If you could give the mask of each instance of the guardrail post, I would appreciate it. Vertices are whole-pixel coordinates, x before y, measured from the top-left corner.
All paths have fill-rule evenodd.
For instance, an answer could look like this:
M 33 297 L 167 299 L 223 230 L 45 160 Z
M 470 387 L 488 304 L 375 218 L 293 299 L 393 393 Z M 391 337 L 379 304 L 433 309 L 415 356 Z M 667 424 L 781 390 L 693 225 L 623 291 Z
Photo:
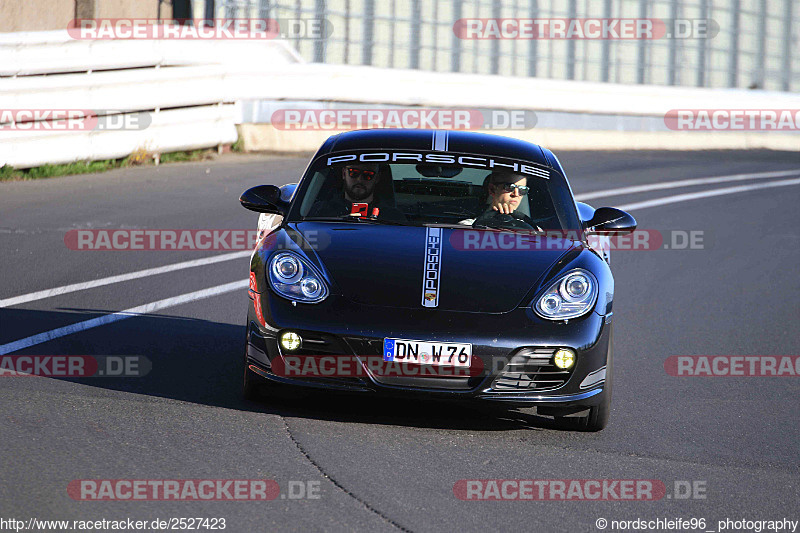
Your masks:
M 646 65 L 647 39 L 638 39 L 637 56 L 637 83 L 644 84 L 646 77 Z M 638 16 L 640 20 L 647 19 L 648 7 L 647 0 L 639 0 L 639 12 Z
M 575 73 L 576 61 L 575 57 L 576 53 L 576 43 L 574 39 L 567 39 L 566 78 L 571 80 L 575 79 Z M 577 12 L 576 0 L 569 0 L 568 7 L 568 19 L 572 20 L 576 19 L 576 10 Z
M 204 11 L 204 19 L 202 23 L 203 26 L 212 26 L 215 18 L 215 0 L 205 0 Z
M 350 0 L 345 0 L 345 13 L 344 20 L 345 28 L 344 41 L 343 64 L 349 64 L 349 55 L 350 35 L 350 31 L 351 9 Z
M 601 81 L 605 82 L 609 82 L 610 78 L 610 61 L 611 39 L 603 39 L 601 43 Z M 604 0 L 603 13 L 603 18 L 608 19 L 612 18 L 612 0 Z
M 518 38 L 511 41 L 510 65 L 510 76 L 517 76 L 517 60 L 518 54 L 517 49 L 519 42 Z M 514 0 L 512 3 L 513 7 L 513 17 L 517 19 L 521 19 L 518 1 Z M 504 75 L 509 75 L 509 72 L 504 72 Z
M 491 42 L 490 65 L 492 75 L 493 74 L 499 74 L 500 40 L 494 38 Z M 501 18 L 501 0 L 493 0 L 492 5 L 492 18 L 497 19 Z
M 395 29 L 395 24 L 390 24 L 390 30 L 389 55 L 389 59 L 388 64 L 389 68 L 395 68 L 395 48 L 396 44 Z M 391 16 L 392 20 L 396 20 L 396 0 L 391 0 Z
M 412 8 L 411 25 L 410 45 L 409 64 L 409 68 L 414 69 L 419 69 L 420 44 L 421 34 L 420 30 L 421 18 L 421 11 L 420 0 L 412 0 L 411 4 Z
M 784 0 L 784 24 L 782 70 L 782 90 L 787 91 L 791 91 L 792 69 L 792 6 L 793 0 Z
M 706 55 L 706 51 L 708 44 L 708 36 L 703 36 L 699 41 L 697 45 L 697 60 L 696 81 L 695 85 L 698 87 L 705 87 Z M 700 0 L 700 17 L 708 22 L 710 22 L 708 7 L 708 0 Z
M 295 7 L 295 20 L 299 21 L 303 18 L 302 15 L 303 11 L 302 10 L 302 5 L 301 0 L 296 0 Z M 295 49 L 299 51 L 301 48 L 302 40 L 299 34 L 294 41 L 294 45 Z
M 740 0 L 732 0 L 731 9 L 731 36 L 729 45 L 728 68 L 728 87 L 737 87 L 738 81 L 739 32 L 740 30 Z
M 528 47 L 528 76 L 535 77 L 537 73 L 538 43 L 538 39 L 534 38 L 529 40 Z M 531 19 L 536 19 L 538 16 L 538 0 L 530 0 L 529 12 Z
M 460 72 L 461 68 L 461 38 L 454 31 L 451 39 L 452 46 L 451 51 L 451 72 Z M 463 0 L 453 0 L 453 21 L 454 23 L 462 18 L 463 8 Z
M 315 7 L 315 20 L 322 25 L 323 31 L 326 32 L 321 39 L 314 39 L 314 62 L 322 63 L 325 62 L 325 55 L 327 39 L 329 36 L 327 33 L 326 4 L 325 0 L 316 0 Z
M 374 44 L 374 32 L 375 10 L 374 0 L 364 0 L 363 29 L 362 54 L 362 64 L 368 65 L 372 65 L 372 52 Z
M 673 35 L 669 38 L 668 49 L 667 82 L 668 85 L 675 85 L 677 77 L 677 53 L 678 39 Z M 674 32 L 675 22 L 678 17 L 678 0 L 670 0 L 670 17 Z
M 95 17 L 95 0 L 75 0 L 75 19 L 91 19 Z
M 766 32 L 767 4 L 766 0 L 760 0 L 758 10 L 758 21 L 757 48 L 755 62 L 755 69 L 751 85 L 761 89 L 764 89 L 764 67 L 766 60 Z
M 430 22 L 432 38 L 432 48 L 430 56 L 431 58 L 431 70 L 437 71 L 438 53 L 439 49 L 438 44 L 438 32 L 439 26 L 438 24 L 439 18 L 438 14 L 439 10 L 439 2 L 433 2 L 433 12 L 432 21 Z

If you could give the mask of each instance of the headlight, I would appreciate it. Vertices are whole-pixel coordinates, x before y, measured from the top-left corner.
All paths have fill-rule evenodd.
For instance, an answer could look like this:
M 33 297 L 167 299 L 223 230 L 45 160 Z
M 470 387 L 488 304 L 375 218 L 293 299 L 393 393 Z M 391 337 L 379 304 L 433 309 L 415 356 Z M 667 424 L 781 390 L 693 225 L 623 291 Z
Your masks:
M 564 320 L 578 317 L 590 311 L 593 307 L 597 299 L 598 289 L 598 284 L 594 276 L 586 270 L 580 269 L 575 269 L 562 276 L 549 286 L 547 290 L 536 300 L 533 306 L 537 314 L 543 318 L 553 320 Z
M 301 261 L 293 255 L 287 254 L 278 255 L 273 262 L 272 270 L 278 280 L 282 283 L 291 284 L 301 279 L 303 273 L 303 269 Z
M 305 297 L 310 299 L 314 299 L 318 298 L 321 293 L 323 289 L 321 283 L 317 279 L 310 277 L 303 279 L 300 285 L 301 287 L 301 291 Z
M 268 275 L 272 288 L 280 295 L 294 301 L 309 303 L 316 303 L 325 299 L 328 294 L 328 290 L 320 274 L 304 260 L 294 253 L 284 252 L 275 255 L 271 260 L 268 269 Z

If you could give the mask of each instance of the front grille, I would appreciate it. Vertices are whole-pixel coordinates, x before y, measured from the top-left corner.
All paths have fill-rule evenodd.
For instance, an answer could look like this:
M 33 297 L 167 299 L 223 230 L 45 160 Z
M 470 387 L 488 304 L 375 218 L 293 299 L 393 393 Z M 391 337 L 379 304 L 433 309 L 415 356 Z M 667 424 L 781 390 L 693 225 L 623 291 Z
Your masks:
M 557 348 L 526 348 L 514 355 L 492 384 L 492 389 L 500 391 L 543 391 L 557 388 L 565 384 L 569 378 L 573 369 L 563 370 L 555 366 L 552 361 L 553 356 Z

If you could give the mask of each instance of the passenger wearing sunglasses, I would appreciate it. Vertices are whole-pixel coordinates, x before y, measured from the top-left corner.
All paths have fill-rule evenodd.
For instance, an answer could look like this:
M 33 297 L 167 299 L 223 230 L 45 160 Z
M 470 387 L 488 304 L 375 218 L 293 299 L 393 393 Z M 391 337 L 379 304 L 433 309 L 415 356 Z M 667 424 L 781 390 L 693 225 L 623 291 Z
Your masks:
M 379 178 L 377 165 L 365 165 L 363 166 L 345 166 L 342 170 L 342 176 L 344 185 L 343 189 L 346 200 L 351 203 L 358 202 L 366 203 L 370 204 L 374 203 L 375 189 Z
M 367 213 L 372 214 L 374 209 L 378 207 L 378 218 L 383 220 L 398 221 L 406 221 L 405 215 L 391 203 L 389 198 L 382 198 L 379 185 L 384 178 L 381 174 L 379 165 L 370 163 L 363 164 L 346 165 L 341 168 L 340 178 L 335 173 L 330 179 L 341 179 L 341 187 L 337 184 L 334 188 L 332 195 L 321 196 L 311 209 L 308 216 L 313 217 L 346 216 L 350 214 L 354 203 L 368 203 Z

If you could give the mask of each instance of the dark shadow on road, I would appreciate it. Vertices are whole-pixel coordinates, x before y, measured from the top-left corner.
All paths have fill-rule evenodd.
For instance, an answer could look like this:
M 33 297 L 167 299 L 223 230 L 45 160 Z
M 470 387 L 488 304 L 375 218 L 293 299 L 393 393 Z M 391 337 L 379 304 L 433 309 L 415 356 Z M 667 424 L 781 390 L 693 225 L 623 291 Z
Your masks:
M 245 326 L 241 326 L 167 315 L 149 315 L 135 317 L 63 337 L 15 352 L 11 355 L 74 355 L 107 356 L 138 355 L 148 357 L 153 369 L 144 377 L 45 378 L 74 382 L 97 388 L 154 396 L 224 408 L 268 413 L 289 417 L 355 423 L 475 431 L 497 431 L 527 429 L 557 429 L 552 420 L 501 405 L 399 397 L 385 397 L 371 393 L 341 393 L 278 385 L 270 388 L 259 402 L 249 402 L 241 397 L 242 362 L 245 345 Z M 0 309 L 0 345 L 22 337 L 105 314 L 110 311 L 69 309 L 63 312 L 14 309 Z

